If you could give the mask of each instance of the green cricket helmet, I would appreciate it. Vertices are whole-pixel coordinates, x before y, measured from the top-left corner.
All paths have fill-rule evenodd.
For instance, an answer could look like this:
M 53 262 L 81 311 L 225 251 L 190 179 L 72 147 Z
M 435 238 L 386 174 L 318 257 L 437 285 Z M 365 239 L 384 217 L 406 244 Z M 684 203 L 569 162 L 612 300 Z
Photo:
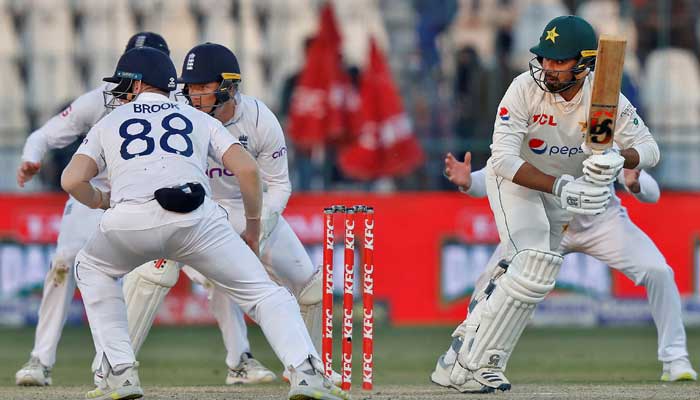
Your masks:
M 585 77 L 584 71 L 594 69 L 597 52 L 597 39 L 593 27 L 585 20 L 577 16 L 569 15 L 555 18 L 548 23 L 544 29 L 538 44 L 529 50 L 536 56 L 530 62 L 530 72 L 534 80 L 542 90 L 555 93 L 564 91 L 576 84 L 577 81 Z M 578 63 L 570 70 L 574 75 L 574 80 L 566 82 L 560 87 L 554 90 L 550 89 L 547 84 L 544 76 L 546 72 L 541 65 L 544 58 L 555 60 L 566 60 L 575 59 Z

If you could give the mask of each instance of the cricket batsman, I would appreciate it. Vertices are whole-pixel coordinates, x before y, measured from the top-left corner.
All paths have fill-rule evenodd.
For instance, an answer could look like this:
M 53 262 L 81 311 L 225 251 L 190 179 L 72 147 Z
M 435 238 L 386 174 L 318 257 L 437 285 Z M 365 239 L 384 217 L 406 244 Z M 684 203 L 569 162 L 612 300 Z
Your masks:
M 511 385 L 504 373 L 507 362 L 535 308 L 555 286 L 555 280 L 563 259 L 559 249 L 563 235 L 574 214 L 597 215 L 605 212 L 611 197 L 609 186 L 615 181 L 622 168 L 643 170 L 654 166 L 659 161 L 659 149 L 649 131 L 628 100 L 620 93 L 614 140 L 620 150 L 589 155 L 586 146 L 582 146 L 590 102 L 597 49 L 596 33 L 587 21 L 575 16 L 561 16 L 550 21 L 544 29 L 538 44 L 530 49 L 534 56 L 530 63 L 530 70 L 514 79 L 499 105 L 493 133 L 492 154 L 485 168 L 486 190 L 498 229 L 503 257 L 508 265 L 507 270 L 495 277 L 492 293 L 478 304 L 480 311 L 479 325 L 465 329 L 464 340 L 450 374 L 451 387 L 463 392 L 487 392 L 510 389 Z
M 602 214 L 595 216 L 576 215 L 569 224 L 562 239 L 560 251 L 563 255 L 578 252 L 592 256 L 624 274 L 635 283 L 646 287 L 652 315 L 658 334 L 658 358 L 663 364 L 661 381 L 674 381 L 697 380 L 697 375 L 688 358 L 685 333 L 681 313 L 681 301 L 673 276 L 673 271 L 659 250 L 647 235 L 632 222 L 617 196 L 613 196 L 607 210 Z M 502 245 L 496 249 L 486 268 L 477 281 L 466 320 L 455 330 L 453 342 L 445 354 L 441 355 L 431 376 L 433 382 L 442 386 L 450 387 L 450 372 L 463 342 L 463 332 L 479 325 L 480 312 L 475 312 L 478 303 L 489 296 L 491 278 L 501 272 Z M 475 197 L 486 197 L 485 170 L 471 172 L 470 153 L 466 153 L 464 162 L 459 162 L 449 153 L 445 160 L 445 175 L 463 192 Z M 624 169 L 618 180 L 637 200 L 648 203 L 656 203 L 661 195 L 656 180 L 644 171 Z

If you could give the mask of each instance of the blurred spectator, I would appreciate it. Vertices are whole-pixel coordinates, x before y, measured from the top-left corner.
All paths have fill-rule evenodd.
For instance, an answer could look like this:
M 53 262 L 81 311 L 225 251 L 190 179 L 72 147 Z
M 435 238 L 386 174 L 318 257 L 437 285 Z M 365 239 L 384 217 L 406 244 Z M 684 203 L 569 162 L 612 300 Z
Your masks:
M 658 1 L 653 0 L 636 0 L 632 2 L 635 22 L 638 33 L 638 54 L 643 64 L 648 56 L 654 49 L 665 47 L 672 47 L 686 49 L 692 51 L 697 57 L 698 51 L 697 29 L 698 9 L 697 1 L 687 0 Z

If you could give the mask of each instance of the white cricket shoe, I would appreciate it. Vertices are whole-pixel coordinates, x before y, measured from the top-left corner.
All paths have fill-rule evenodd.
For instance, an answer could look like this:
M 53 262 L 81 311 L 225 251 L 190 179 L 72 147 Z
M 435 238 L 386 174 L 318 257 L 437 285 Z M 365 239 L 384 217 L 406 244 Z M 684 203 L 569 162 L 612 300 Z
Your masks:
M 16 385 L 25 386 L 48 386 L 52 384 L 51 372 L 51 368 L 43 365 L 37 357 L 31 357 L 27 363 L 18 371 L 17 371 L 15 376 L 16 380 Z
M 331 370 L 331 376 L 329 377 L 331 381 L 334 385 L 339 386 L 342 384 L 342 377 L 340 374 L 333 370 Z M 285 369 L 283 373 L 283 380 L 287 382 L 288 384 L 290 381 L 290 371 Z
M 468 379 L 464 384 L 460 385 L 453 384 L 450 379 L 452 368 L 454 364 L 449 364 L 445 362 L 444 355 L 443 353 L 438 359 L 434 371 L 431 373 L 430 380 L 434 383 L 440 386 L 457 390 L 463 393 L 491 393 L 495 391 L 495 389 L 491 387 L 482 384 L 473 379 Z
M 105 374 L 97 387 L 86 394 L 85 398 L 93 400 L 120 400 L 137 399 L 143 397 L 144 393 L 140 385 L 140 380 L 138 376 L 138 364 L 134 363 L 133 365 L 128 367 L 116 375 L 111 369 Z
M 290 383 L 289 400 L 308 400 L 312 399 L 321 400 L 350 400 L 350 394 L 342 390 L 333 384 L 330 379 L 326 377 L 322 370 L 323 368 L 320 360 L 309 357 L 307 362 L 303 363 L 298 369 L 291 368 L 290 379 Z
M 687 357 L 683 357 L 672 361 L 663 363 L 663 372 L 661 377 L 661 381 L 671 382 L 680 381 L 693 381 L 697 380 L 697 373 L 693 368 Z
M 249 353 L 243 353 L 239 365 L 232 369 L 229 369 L 225 382 L 227 385 L 248 384 L 255 384 L 272 382 L 276 379 L 276 375 L 270 370 L 263 365 Z

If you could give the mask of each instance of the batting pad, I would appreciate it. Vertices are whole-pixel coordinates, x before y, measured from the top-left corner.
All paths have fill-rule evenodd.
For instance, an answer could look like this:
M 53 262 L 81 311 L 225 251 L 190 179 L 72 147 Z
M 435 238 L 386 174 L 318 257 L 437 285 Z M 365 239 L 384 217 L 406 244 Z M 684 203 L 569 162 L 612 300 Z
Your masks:
M 176 284 L 179 276 L 179 267 L 175 262 L 167 260 L 160 260 L 144 264 L 125 276 L 123 286 L 123 290 L 127 311 L 129 334 L 135 355 L 137 354 L 151 328 L 156 313 L 170 289 Z
M 297 298 L 301 313 L 303 319 L 316 350 L 320 353 L 321 349 L 322 334 L 321 330 L 322 318 L 322 280 L 321 269 L 319 268 L 308 283 L 302 288 Z
M 563 259 L 559 254 L 527 249 L 519 252 L 513 257 L 507 272 L 498 279 L 494 291 L 483 303 L 479 316 L 480 321 L 465 361 L 470 370 L 485 368 L 503 369 L 514 348 L 531 317 L 537 304 L 543 301 L 546 296 L 554 287 L 556 278 Z

